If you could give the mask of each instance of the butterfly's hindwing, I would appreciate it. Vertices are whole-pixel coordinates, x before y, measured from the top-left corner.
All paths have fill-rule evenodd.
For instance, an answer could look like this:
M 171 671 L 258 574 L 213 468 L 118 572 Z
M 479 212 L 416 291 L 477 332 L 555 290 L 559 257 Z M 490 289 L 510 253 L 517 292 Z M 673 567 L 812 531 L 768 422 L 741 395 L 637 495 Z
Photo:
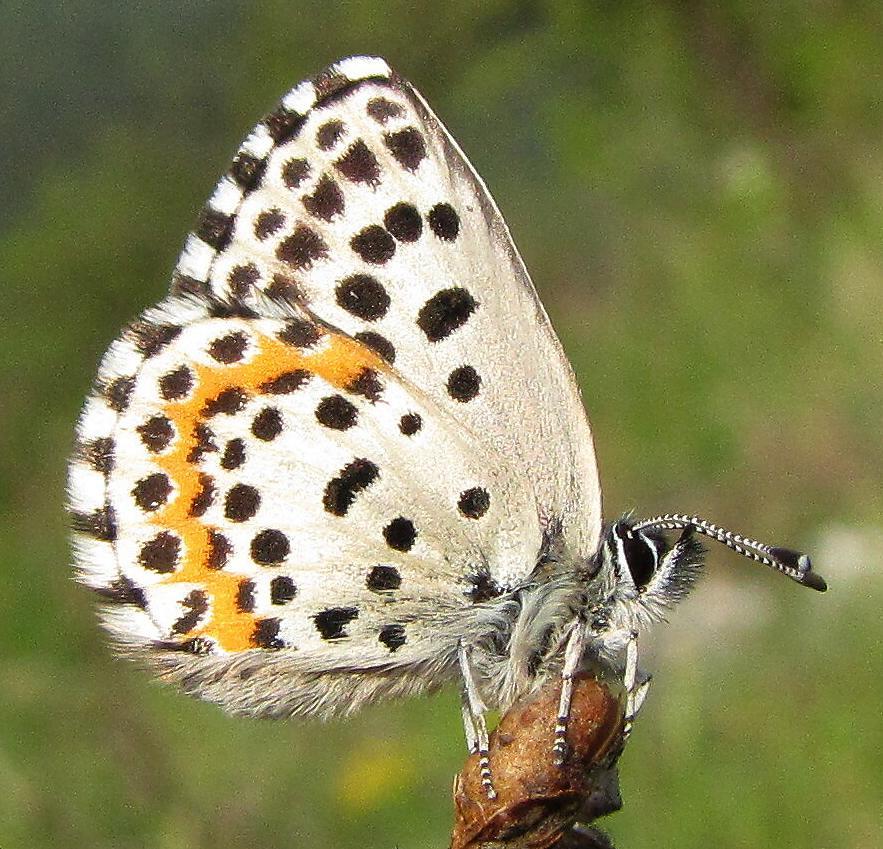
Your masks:
M 536 556 L 540 540 L 530 485 L 508 475 L 505 462 L 490 447 L 472 445 L 468 434 L 430 399 L 406 385 L 374 349 L 294 314 L 272 318 L 214 317 L 175 297 L 140 325 L 170 326 L 175 317 L 189 311 L 188 321 L 163 348 L 145 357 L 132 331 L 110 351 L 101 379 L 102 393 L 93 399 L 81 425 L 82 446 L 71 474 L 81 482 L 77 508 L 82 517 L 112 515 L 112 535 L 97 521 L 81 523 L 83 543 L 103 552 L 83 569 L 85 580 L 127 608 L 126 616 L 113 618 L 120 640 L 200 653 L 233 654 L 255 650 L 291 650 L 317 667 L 372 666 L 421 660 L 437 649 L 432 627 L 473 607 L 476 590 Z

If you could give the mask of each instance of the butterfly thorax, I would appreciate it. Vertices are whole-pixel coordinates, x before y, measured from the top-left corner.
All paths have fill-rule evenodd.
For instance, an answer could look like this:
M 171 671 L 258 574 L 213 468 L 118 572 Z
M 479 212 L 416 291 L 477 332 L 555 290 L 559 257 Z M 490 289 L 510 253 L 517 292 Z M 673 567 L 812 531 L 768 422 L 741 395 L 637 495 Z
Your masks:
M 661 532 L 644 533 L 632 530 L 632 521 L 625 517 L 606 526 L 597 553 L 587 560 L 570 560 L 560 551 L 542 556 L 529 581 L 496 604 L 487 606 L 489 629 L 486 634 L 469 634 L 467 638 L 480 649 L 475 656 L 476 668 L 484 683 L 484 695 L 489 704 L 503 710 L 523 695 L 541 686 L 548 676 L 560 675 L 568 634 L 579 623 L 590 633 L 581 665 L 598 669 L 615 668 L 631 633 L 663 618 L 667 610 L 686 595 L 697 577 L 702 564 L 703 549 L 688 531 L 671 544 Z M 479 629 L 484 622 L 480 615 L 475 622 Z
M 562 546 L 549 544 L 548 535 L 535 568 L 527 580 L 496 598 L 475 606 L 468 614 L 462 639 L 474 648 L 473 661 L 483 696 L 490 707 L 504 711 L 515 701 L 539 687 L 551 675 L 559 675 L 563 659 L 563 648 L 569 628 L 578 620 L 588 618 L 604 599 L 604 585 L 598 581 L 600 574 L 600 552 L 589 559 L 566 555 Z

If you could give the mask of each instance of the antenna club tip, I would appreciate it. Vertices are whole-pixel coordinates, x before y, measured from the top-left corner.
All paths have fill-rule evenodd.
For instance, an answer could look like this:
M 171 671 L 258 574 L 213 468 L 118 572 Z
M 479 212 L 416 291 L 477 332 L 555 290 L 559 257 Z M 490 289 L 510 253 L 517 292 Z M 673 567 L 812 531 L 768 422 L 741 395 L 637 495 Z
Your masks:
M 825 592 L 827 589 L 827 584 L 823 577 L 818 574 L 811 571 L 804 573 L 800 581 L 802 584 L 820 592 Z

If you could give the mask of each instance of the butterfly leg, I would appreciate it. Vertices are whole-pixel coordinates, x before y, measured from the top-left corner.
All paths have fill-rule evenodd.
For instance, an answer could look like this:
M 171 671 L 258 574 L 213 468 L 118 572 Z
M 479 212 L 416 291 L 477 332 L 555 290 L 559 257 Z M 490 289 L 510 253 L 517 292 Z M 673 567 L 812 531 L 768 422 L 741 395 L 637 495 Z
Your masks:
M 463 713 L 465 733 L 470 751 L 478 753 L 481 782 L 489 799 L 494 799 L 497 795 L 493 785 L 488 752 L 489 743 L 485 714 L 486 708 L 478 691 L 466 648 L 461 641 L 458 647 L 458 658 L 463 678 Z
M 622 740 L 624 744 L 631 733 L 634 720 L 641 708 L 649 691 L 651 676 L 640 672 L 638 668 L 638 660 L 637 631 L 633 630 L 628 632 L 626 647 L 626 663 L 623 675 L 623 684 L 626 695 L 626 703 Z
M 567 639 L 562 674 L 562 683 L 555 729 L 555 738 L 553 746 L 553 760 L 556 765 L 562 765 L 565 759 L 567 747 L 566 733 L 570 712 L 573 690 L 573 680 L 579 667 L 586 646 L 586 625 L 582 622 L 577 620 L 573 625 Z
M 605 644 L 611 648 L 625 646 L 625 665 L 622 671 L 622 683 L 626 699 L 622 737 L 623 744 L 630 735 L 634 721 L 648 693 L 650 684 L 650 676 L 640 672 L 638 666 L 638 632 L 634 629 L 610 629 L 602 627 L 593 630 L 592 636 L 601 646 Z M 602 625 L 605 619 L 600 616 L 597 624 Z
M 649 691 L 651 680 L 651 675 L 646 675 L 637 681 L 632 698 L 632 704 L 631 717 L 626 716 L 626 722 L 623 734 L 623 742 L 628 739 L 634 718 L 638 715 Z
M 638 660 L 637 631 L 633 629 L 629 632 L 626 647 L 626 661 L 623 679 L 623 684 L 626 694 L 626 704 L 623 733 L 623 738 L 627 739 L 631 732 L 634 719 L 640 706 L 637 700 L 638 689 L 637 684 L 637 664 Z M 646 689 L 640 700 L 641 704 L 646 694 Z
M 473 753 L 478 752 L 478 736 L 470 707 L 464 690 L 461 694 L 461 711 L 468 752 Z

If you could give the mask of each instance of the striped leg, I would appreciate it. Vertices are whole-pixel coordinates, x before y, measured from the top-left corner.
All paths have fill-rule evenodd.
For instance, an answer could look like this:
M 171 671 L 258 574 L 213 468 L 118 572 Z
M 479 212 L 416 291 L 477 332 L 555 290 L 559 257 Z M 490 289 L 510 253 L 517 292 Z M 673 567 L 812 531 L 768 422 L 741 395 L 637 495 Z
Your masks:
M 458 647 L 458 657 L 463 679 L 463 713 L 464 725 L 469 751 L 478 753 L 481 782 L 489 799 L 495 799 L 497 795 L 493 785 L 488 752 L 488 733 L 484 715 L 486 708 L 478 691 L 465 645 L 461 642 Z
M 468 751 L 472 754 L 478 751 L 478 736 L 472 714 L 464 688 L 461 693 L 461 711 Z
M 562 684 L 555 729 L 555 738 L 553 746 L 553 760 L 556 765 L 563 765 L 567 749 L 566 733 L 570 712 L 573 689 L 573 680 L 577 671 L 585 649 L 586 641 L 586 625 L 578 620 L 573 625 L 567 639 L 562 674 Z
M 626 647 L 626 665 L 623 678 L 623 682 L 626 693 L 626 708 L 624 720 L 623 743 L 627 740 L 631 732 L 634 720 L 641 708 L 649 691 L 651 676 L 642 673 L 639 677 L 637 662 L 638 651 L 637 644 L 637 632 L 633 630 L 629 633 L 629 637 Z
M 632 709 L 631 716 L 626 718 L 623 735 L 623 742 L 628 739 L 634 718 L 638 715 L 649 691 L 651 678 L 648 674 L 643 680 L 638 682 L 635 688 L 632 699 Z
M 638 690 L 636 686 L 638 650 L 637 641 L 637 631 L 630 630 L 626 647 L 626 662 L 623 679 L 623 684 L 626 694 L 626 704 L 623 733 L 623 738 L 627 739 L 631 731 L 634 719 L 640 706 L 637 699 Z M 646 688 L 640 699 L 641 704 L 646 694 Z

